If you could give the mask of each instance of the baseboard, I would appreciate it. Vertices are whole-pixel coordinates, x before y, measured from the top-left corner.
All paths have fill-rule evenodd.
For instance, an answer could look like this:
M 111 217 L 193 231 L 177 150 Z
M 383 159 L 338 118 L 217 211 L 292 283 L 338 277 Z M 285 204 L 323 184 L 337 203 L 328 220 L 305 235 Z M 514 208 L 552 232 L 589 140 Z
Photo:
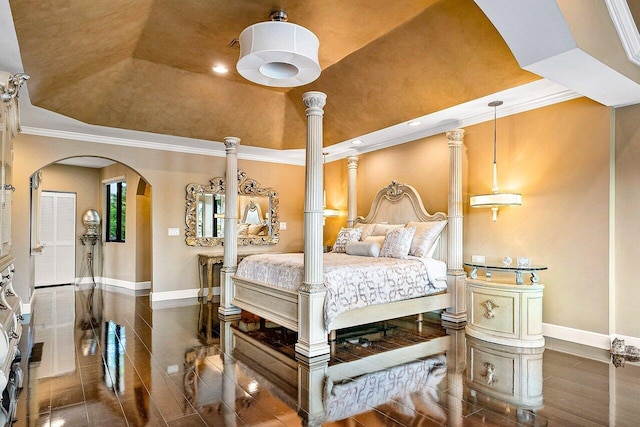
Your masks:
M 172 291 L 154 292 L 150 292 L 150 297 L 151 301 L 165 301 L 179 299 L 194 298 L 198 297 L 199 288 L 191 288 L 193 289 L 188 289 Z M 220 287 L 213 287 L 213 296 L 220 295 Z M 208 296 L 208 289 L 204 289 L 204 294 L 202 295 Z
M 151 281 L 138 282 L 134 282 L 110 278 L 100 277 L 95 277 L 95 282 L 110 286 L 123 288 L 134 291 L 147 290 L 151 289 Z M 83 277 L 81 278 L 77 278 L 75 283 L 79 285 L 92 284 L 93 282 L 92 277 Z
M 597 333 L 556 325 L 545 323 L 543 323 L 543 335 L 545 336 L 575 343 L 603 349 L 610 349 L 611 339 L 610 335 Z
M 20 314 L 25 315 L 30 315 L 31 313 L 32 306 L 35 295 L 35 291 L 31 292 L 31 296 L 29 300 L 29 303 L 25 303 L 22 301 L 20 302 L 21 306 L 20 310 Z

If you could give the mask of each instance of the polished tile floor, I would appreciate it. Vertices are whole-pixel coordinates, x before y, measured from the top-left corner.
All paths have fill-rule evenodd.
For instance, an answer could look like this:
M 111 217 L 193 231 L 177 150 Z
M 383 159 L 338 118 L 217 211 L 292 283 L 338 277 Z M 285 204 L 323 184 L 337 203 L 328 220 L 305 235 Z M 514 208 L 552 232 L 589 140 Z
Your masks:
M 22 346 L 33 342 L 32 354 L 22 362 L 26 373 L 19 400 L 16 426 L 291 426 L 314 425 L 359 427 L 366 426 L 496 425 L 557 426 L 640 425 L 640 364 L 628 362 L 622 367 L 613 367 L 606 352 L 548 340 L 547 348 L 528 350 L 497 346 L 464 337 L 464 331 L 443 328 L 439 324 L 426 322 L 420 332 L 410 318 L 341 333 L 331 360 L 295 361 L 294 353 L 295 334 L 250 316 L 231 322 L 219 322 L 216 304 L 181 301 L 181 306 L 152 309 L 148 296 L 134 296 L 102 290 L 77 290 L 70 286 L 38 289 L 30 326 L 25 329 Z

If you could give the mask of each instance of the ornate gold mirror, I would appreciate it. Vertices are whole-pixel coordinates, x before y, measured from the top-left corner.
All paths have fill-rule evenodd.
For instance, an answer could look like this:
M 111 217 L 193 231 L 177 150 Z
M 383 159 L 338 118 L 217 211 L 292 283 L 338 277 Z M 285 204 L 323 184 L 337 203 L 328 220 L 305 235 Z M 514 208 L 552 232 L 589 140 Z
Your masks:
M 238 245 L 265 245 L 276 244 L 279 240 L 278 193 L 271 188 L 262 188 L 258 182 L 247 178 L 244 171 L 238 170 L 238 183 L 239 207 L 238 216 L 239 220 L 238 229 Z M 186 243 L 190 246 L 199 246 L 206 247 L 222 245 L 224 240 L 225 180 L 222 176 L 211 180 L 209 185 L 204 185 L 192 183 L 186 187 Z

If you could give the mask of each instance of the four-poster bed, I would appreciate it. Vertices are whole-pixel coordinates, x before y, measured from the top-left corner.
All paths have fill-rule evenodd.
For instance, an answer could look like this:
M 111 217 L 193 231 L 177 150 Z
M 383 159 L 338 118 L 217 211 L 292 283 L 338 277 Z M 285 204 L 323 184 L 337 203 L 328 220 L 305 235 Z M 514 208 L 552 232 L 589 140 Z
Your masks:
M 245 277 L 246 271 L 238 271 L 236 263 L 237 249 L 235 245 L 224 245 L 224 266 L 222 270 L 220 312 L 223 316 L 237 314 L 243 309 L 298 332 L 296 352 L 306 357 L 313 357 L 328 354 L 330 349 L 327 339 L 327 332 L 347 327 L 431 311 L 447 309 L 442 319 L 457 322 L 466 320 L 464 302 L 464 272 L 462 268 L 462 232 L 461 161 L 462 129 L 447 133 L 450 150 L 449 216 L 443 213 L 430 214 L 425 210 L 420 197 L 412 186 L 395 182 L 379 191 L 375 197 L 368 215 L 356 218 L 356 193 L 357 157 L 348 158 L 349 178 L 348 225 L 357 227 L 369 224 L 401 224 L 405 230 L 393 234 L 413 234 L 417 228 L 430 223 L 448 221 L 448 225 L 436 245 L 433 258 L 447 262 L 435 270 L 424 272 L 428 284 L 416 291 L 416 285 L 409 291 L 398 288 L 383 290 L 383 294 L 407 294 L 392 298 L 371 297 L 373 305 L 357 304 L 330 316 L 325 313 L 325 305 L 330 305 L 332 295 L 340 284 L 339 280 L 331 288 L 326 281 L 322 245 L 323 234 L 322 183 L 322 118 L 326 95 L 319 92 L 308 92 L 303 95 L 308 119 L 304 224 L 304 252 L 298 263 L 300 282 L 286 288 L 278 283 L 264 283 L 263 276 Z M 228 185 L 226 189 L 225 242 L 234 242 L 237 231 L 237 190 Z M 233 182 L 237 169 L 237 138 L 224 138 L 227 149 L 227 182 Z M 415 269 L 417 264 L 428 264 L 420 259 L 398 260 L 407 257 L 391 255 L 394 259 L 371 258 L 379 263 L 393 260 L 392 265 L 407 262 Z M 391 282 L 410 282 L 414 279 L 392 277 Z M 328 271 L 335 255 L 327 254 Z M 272 264 L 273 258 L 267 258 L 262 264 Z M 353 293 L 360 298 L 363 287 Z M 327 280 L 331 282 L 331 276 L 327 272 Z

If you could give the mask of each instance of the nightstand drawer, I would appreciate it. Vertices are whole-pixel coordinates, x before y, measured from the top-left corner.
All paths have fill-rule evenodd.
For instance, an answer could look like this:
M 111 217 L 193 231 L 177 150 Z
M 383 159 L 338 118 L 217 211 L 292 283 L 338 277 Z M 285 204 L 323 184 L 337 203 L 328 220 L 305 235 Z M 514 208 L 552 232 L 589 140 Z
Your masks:
M 515 320 L 520 316 L 517 312 L 519 305 L 519 299 L 517 295 L 496 291 L 488 293 L 481 290 L 472 289 L 470 292 L 469 307 L 471 316 L 470 323 L 478 328 L 483 328 L 494 332 L 512 336 L 517 336 L 518 332 L 518 326 Z
M 543 284 L 515 285 L 476 279 L 467 279 L 467 296 L 468 322 L 465 329 L 468 335 L 477 338 L 498 344 L 525 347 L 537 347 L 545 345 L 542 333 Z

